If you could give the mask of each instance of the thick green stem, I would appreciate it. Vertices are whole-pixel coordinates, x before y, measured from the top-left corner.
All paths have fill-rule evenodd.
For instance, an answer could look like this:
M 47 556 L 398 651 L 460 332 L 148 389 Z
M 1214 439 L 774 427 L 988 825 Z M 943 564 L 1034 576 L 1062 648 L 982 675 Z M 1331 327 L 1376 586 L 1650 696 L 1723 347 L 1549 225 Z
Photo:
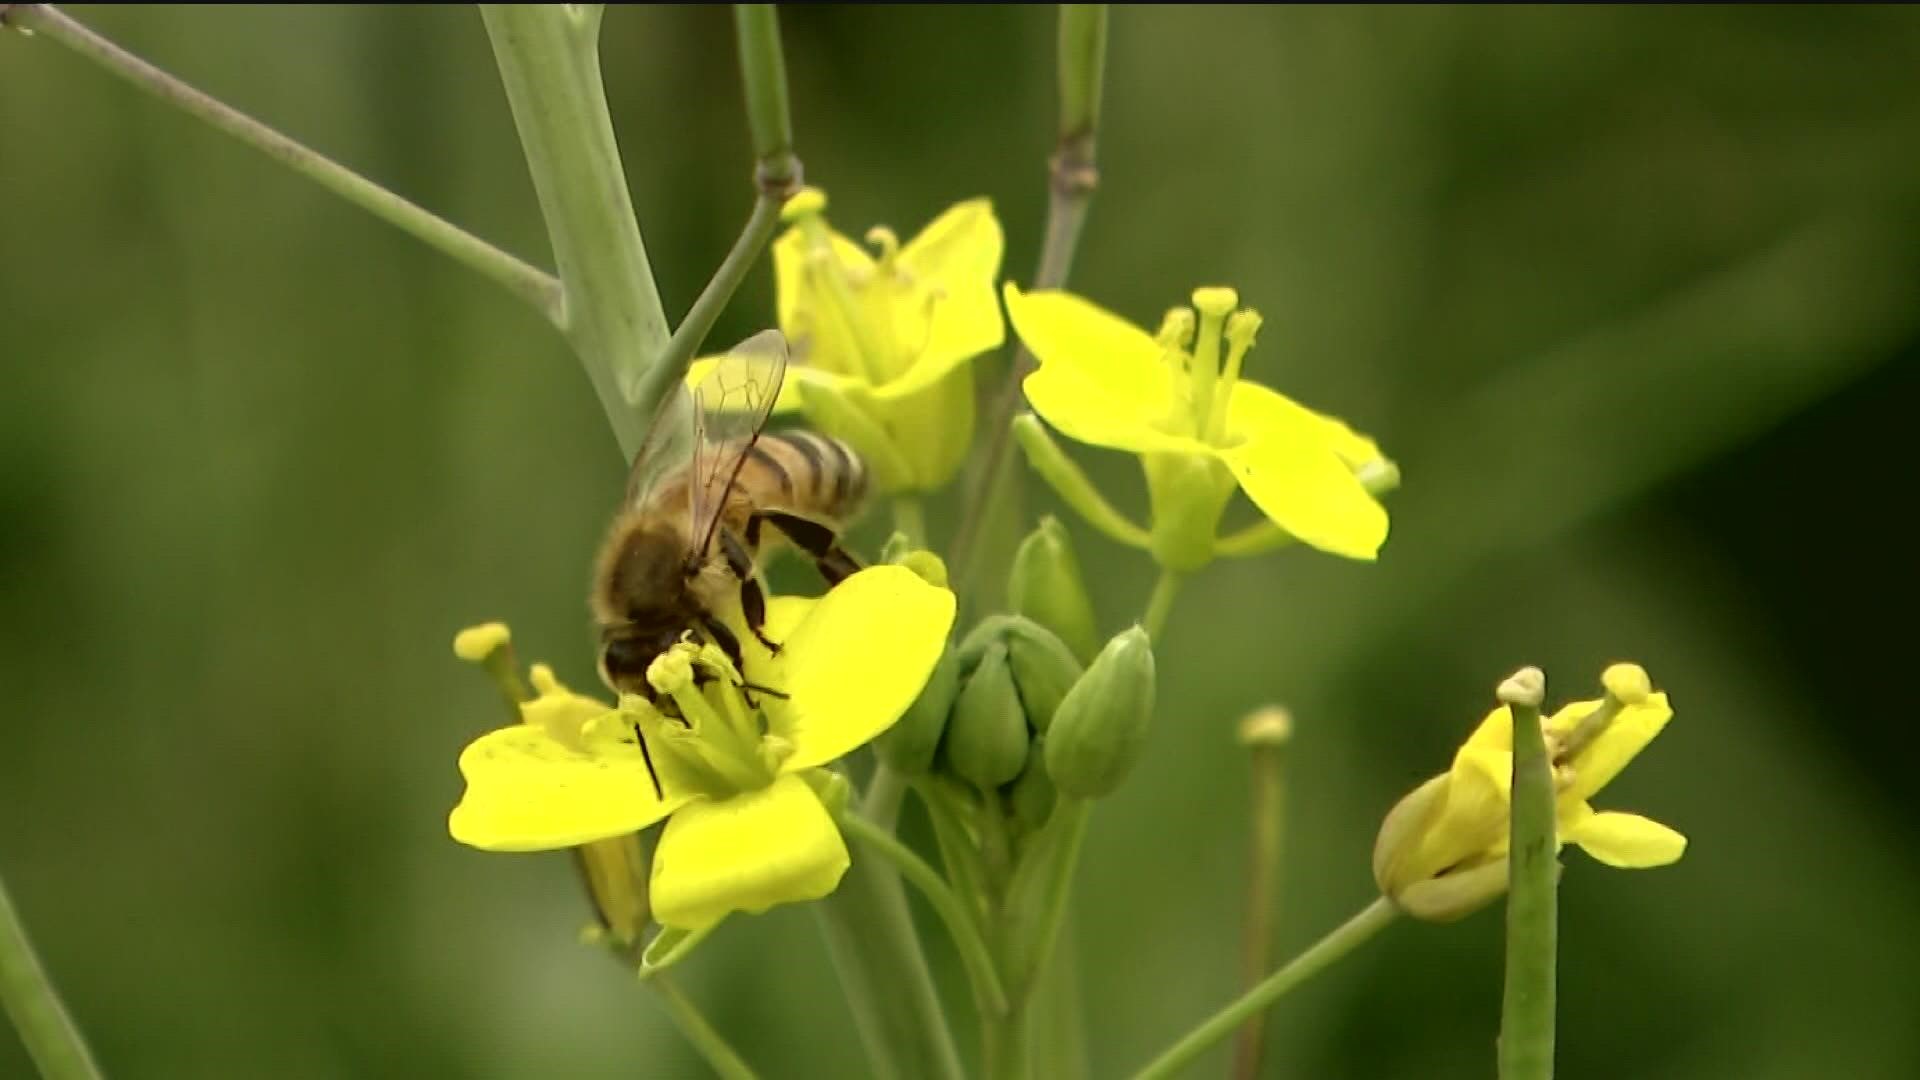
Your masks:
M 677 1027 L 696 1048 L 716 1074 L 724 1080 L 755 1080 L 756 1074 L 700 1012 L 697 1007 L 665 973 L 656 973 L 646 980 L 660 995 Z
M 787 79 L 775 5 L 769 4 L 738 4 L 734 6 L 737 44 L 744 79 L 745 103 L 758 166 L 757 179 L 763 190 L 785 195 L 797 190 L 801 182 L 801 164 L 794 151 Z
M 1152 592 L 1141 624 L 1156 644 L 1160 642 L 1165 625 L 1183 580 L 1183 575 L 1170 569 L 1163 568 Z
M 1230 1035 L 1249 1018 L 1266 1010 L 1273 1002 L 1366 942 L 1397 917 L 1398 911 L 1389 899 L 1380 898 L 1253 988 L 1202 1023 L 1134 1075 L 1133 1080 L 1167 1080 L 1201 1054 Z
M 1554 1062 L 1557 929 L 1556 823 L 1554 782 L 1539 718 L 1540 693 L 1517 676 L 1502 687 L 1501 696 L 1511 709 L 1513 738 L 1510 841 L 1510 892 L 1506 903 L 1507 925 L 1504 998 L 1498 1057 L 1500 1080 L 1551 1080 Z
M 183 82 L 126 51 L 48 4 L 0 5 L 0 21 L 58 43 L 135 86 L 255 148 L 349 202 L 408 233 L 514 293 L 557 324 L 562 316 L 561 285 L 554 277 Z
M 835 892 L 814 906 L 876 1080 L 962 1080 L 958 1055 L 907 907 L 898 872 L 882 860 L 854 860 Z
M 1108 17 L 1108 4 L 1062 4 L 1060 10 L 1057 60 L 1061 108 L 1056 149 L 1049 163 L 1049 200 L 1041 253 L 1032 289 L 1059 288 L 1066 283 L 1098 178 L 1095 151 L 1103 83 Z M 1036 363 L 1023 345 L 1015 350 L 1006 378 L 993 403 L 984 428 L 987 440 L 973 473 L 950 552 L 957 586 L 971 576 L 985 511 L 1008 480 L 1013 467 L 1008 450 L 1010 421 L 1023 402 L 1020 384 Z
M 597 44 L 562 5 L 493 4 L 481 9 L 552 243 L 564 295 L 563 326 L 588 373 L 625 457 L 631 460 L 667 391 L 685 375 L 661 363 L 669 341 L 666 316 L 652 275 L 623 172 L 601 80 Z
M 976 1000 L 983 1013 L 998 1015 L 1007 1008 L 1007 1002 L 989 946 L 963 900 L 949 888 L 937 871 L 883 828 L 856 813 L 847 813 L 840 818 L 844 830 L 876 853 L 884 857 L 921 891 L 947 928 L 970 979 Z
M 91 1080 L 101 1075 L 83 1038 L 67 1013 L 35 953 L 3 883 L 0 883 L 0 997 L 30 1056 L 46 1080 Z

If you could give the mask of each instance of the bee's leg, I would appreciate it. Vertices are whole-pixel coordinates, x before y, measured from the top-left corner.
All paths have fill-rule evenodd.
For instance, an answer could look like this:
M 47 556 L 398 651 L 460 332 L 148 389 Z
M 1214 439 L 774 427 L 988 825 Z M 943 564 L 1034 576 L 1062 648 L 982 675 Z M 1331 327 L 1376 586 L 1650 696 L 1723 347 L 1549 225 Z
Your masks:
M 733 665 L 736 671 L 742 670 L 743 660 L 741 646 L 737 637 L 727 626 L 716 618 L 704 614 L 701 618 L 702 627 L 726 656 Z
M 775 527 L 814 560 L 820 572 L 829 585 L 835 585 L 862 568 L 860 563 L 839 544 L 837 535 L 831 528 L 805 517 L 777 510 L 762 510 L 756 512 L 749 524 L 750 531 L 761 519 Z
M 636 724 L 635 735 L 643 756 L 643 761 L 648 772 L 657 798 L 664 800 L 664 793 L 654 764 L 652 760 L 645 736 Z
M 740 599 L 745 620 L 750 630 L 770 652 L 777 654 L 781 646 L 766 637 L 762 630 L 766 616 L 765 593 L 761 586 L 753 560 L 746 546 L 728 528 L 718 530 L 722 551 L 730 569 L 740 581 Z

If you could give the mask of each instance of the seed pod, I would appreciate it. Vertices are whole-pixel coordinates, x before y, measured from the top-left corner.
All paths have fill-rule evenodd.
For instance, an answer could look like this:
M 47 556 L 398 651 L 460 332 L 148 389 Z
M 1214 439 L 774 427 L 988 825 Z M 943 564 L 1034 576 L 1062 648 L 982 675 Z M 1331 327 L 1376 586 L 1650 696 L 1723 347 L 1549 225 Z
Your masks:
M 1024 539 L 1016 553 L 1009 576 L 1009 605 L 1015 613 L 1027 616 L 1057 635 L 1083 664 L 1099 649 L 1094 613 L 1065 526 L 1049 515 Z
M 1013 680 L 1004 642 L 990 644 L 972 673 L 965 678 L 948 723 L 941 751 L 947 766 L 954 774 L 980 788 L 992 790 L 1017 778 L 1027 760 L 1029 733 L 1023 708 Z
M 1155 695 L 1155 666 L 1150 641 L 1144 629 L 1134 626 L 1111 639 L 1060 704 L 1048 732 L 1045 758 L 1048 771 L 1061 793 L 1079 798 L 1096 798 L 1110 793 L 1120 785 L 1143 751 L 1151 720 Z
M 1048 730 L 1060 704 L 1083 674 L 1083 667 L 1059 637 L 1037 622 L 1019 617 L 1007 626 L 1005 638 L 1009 653 L 1009 662 L 1031 727 L 1040 733 Z
M 950 646 L 942 655 L 917 698 L 899 720 L 873 740 L 874 750 L 882 761 L 902 773 L 911 776 L 923 775 L 930 770 L 960 687 L 960 664 L 956 653 Z

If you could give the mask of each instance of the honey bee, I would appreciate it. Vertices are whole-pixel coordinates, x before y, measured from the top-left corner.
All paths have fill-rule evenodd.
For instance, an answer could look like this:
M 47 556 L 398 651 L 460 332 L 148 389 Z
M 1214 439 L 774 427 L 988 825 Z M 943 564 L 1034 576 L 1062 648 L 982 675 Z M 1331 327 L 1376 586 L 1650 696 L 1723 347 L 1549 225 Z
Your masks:
M 623 504 L 599 552 L 590 603 L 600 634 L 599 668 L 603 679 L 614 691 L 657 698 L 645 675 L 651 662 L 689 633 L 715 644 L 732 660 L 748 690 L 778 693 L 746 679 L 739 639 L 719 616 L 736 596 L 747 628 L 772 652 L 780 647 L 763 634 L 767 598 L 760 577 L 760 559 L 784 539 L 812 559 L 830 586 L 859 570 L 861 565 L 841 546 L 836 532 L 859 509 L 867 484 L 865 464 L 841 441 L 803 430 L 762 433 L 783 381 L 788 349 L 779 331 L 765 331 L 736 346 L 696 387 L 670 394 L 633 463 Z

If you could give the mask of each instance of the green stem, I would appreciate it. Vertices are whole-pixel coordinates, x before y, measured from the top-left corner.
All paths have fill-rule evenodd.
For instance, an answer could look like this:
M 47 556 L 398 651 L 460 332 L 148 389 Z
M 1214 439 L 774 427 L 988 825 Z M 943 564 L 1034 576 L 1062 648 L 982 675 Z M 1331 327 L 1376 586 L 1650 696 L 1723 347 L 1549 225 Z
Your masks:
M 895 828 L 908 782 L 905 776 L 883 761 L 876 760 L 874 769 L 861 802 L 860 809 L 865 818 L 890 832 Z
M 1024 1080 L 1033 1075 L 1031 1055 L 1032 1022 L 1028 1010 L 1022 1007 L 1015 1009 L 1001 1021 L 985 1026 L 983 1041 L 983 1074 L 990 1080 Z M 1052 1080 L 1052 1073 L 1042 1074 L 1047 1080 Z
M 1134 1075 L 1133 1080 L 1166 1080 L 1208 1049 L 1232 1034 L 1243 1022 L 1267 1009 L 1273 1002 L 1367 941 L 1395 919 L 1398 912 L 1390 900 L 1381 897 L 1240 997 L 1202 1023 Z
M 1499 1080 L 1551 1080 L 1554 1065 L 1557 928 L 1555 791 L 1536 700 L 1518 701 L 1502 690 L 1511 710 L 1513 735 L 1510 888 L 1508 900 L 1504 998 L 1499 1049 Z
M 100 1075 L 88 1046 L 66 1011 L 34 951 L 4 885 L 0 881 L 0 996 L 32 1059 L 46 1080 L 89 1080 Z
M 923 504 L 917 497 L 902 494 L 892 498 L 894 529 L 905 536 L 911 550 L 925 549 L 927 545 L 927 530 Z
M 1023 854 L 1006 891 L 1004 966 L 1012 999 L 1018 1007 L 1024 1000 L 1053 949 L 1066 915 L 1073 878 L 1091 810 L 1091 801 L 1062 795 L 1047 826 Z
M 1285 714 L 1263 711 L 1252 715 L 1241 727 L 1241 739 L 1249 748 L 1251 763 L 1251 843 L 1246 911 L 1242 942 L 1243 983 L 1251 989 L 1271 967 L 1273 931 L 1280 888 L 1281 857 L 1284 834 L 1284 729 L 1267 721 Z M 1236 1040 L 1232 1075 L 1238 1080 L 1254 1080 L 1259 1076 L 1265 1038 L 1264 1012 L 1254 1014 L 1241 1028 Z
M 758 166 L 757 181 L 763 190 L 788 196 L 801 185 L 802 168 L 794 150 L 787 77 L 775 6 L 771 4 L 738 4 L 734 5 L 737 47 L 743 71 L 746 108 Z
M 558 325 L 562 315 L 560 283 L 548 274 L 172 76 L 112 43 L 49 4 L 0 5 L 0 22 L 52 40 L 133 85 L 253 147 L 351 203 L 410 234 L 514 293 Z
M 1166 621 L 1169 616 L 1180 587 L 1184 579 L 1179 572 L 1163 567 L 1155 585 L 1141 622 L 1151 639 L 1157 643 L 1161 640 Z
M 1107 36 L 1108 6 L 1104 4 L 1062 4 L 1060 10 L 1057 59 L 1061 109 L 1056 150 L 1049 162 L 1049 199 L 1041 252 L 1032 289 L 1058 288 L 1066 284 L 1097 180 L 1096 147 Z M 979 534 L 987 507 L 1009 481 L 1012 465 L 1008 451 L 1010 421 L 1023 402 L 1020 384 L 1036 363 L 1024 344 L 1015 350 L 1004 382 L 991 407 L 985 428 L 987 441 L 967 490 L 960 522 L 950 549 L 957 589 L 972 574 Z
M 684 994 L 666 973 L 653 974 L 647 981 L 660 995 L 677 1027 L 695 1047 L 717 1075 L 725 1080 L 755 1080 L 756 1074 L 704 1017 L 694 1003 Z
M 663 369 L 685 371 L 700 350 L 714 324 L 778 228 L 781 202 L 778 198 L 764 194 L 756 200 L 747 223 L 722 263 L 673 333 L 659 361 Z
M 856 859 L 848 869 L 836 891 L 815 906 L 832 959 L 877 1080 L 961 1080 L 963 1075 L 953 1040 L 907 907 L 897 871 L 884 861 Z
M 932 867 L 883 828 L 856 813 L 846 813 L 839 818 L 844 830 L 885 858 L 921 891 L 947 928 L 970 979 L 976 1000 L 983 1012 L 998 1015 L 1007 1009 L 1007 1001 L 990 950 L 978 925 L 963 902 Z
M 624 455 L 631 460 L 668 389 L 684 377 L 684 368 L 672 370 L 660 362 L 669 342 L 667 322 L 637 223 L 614 136 L 601 79 L 597 45 L 562 5 L 491 4 L 480 7 L 552 243 L 564 295 L 564 328 L 589 375 Z

